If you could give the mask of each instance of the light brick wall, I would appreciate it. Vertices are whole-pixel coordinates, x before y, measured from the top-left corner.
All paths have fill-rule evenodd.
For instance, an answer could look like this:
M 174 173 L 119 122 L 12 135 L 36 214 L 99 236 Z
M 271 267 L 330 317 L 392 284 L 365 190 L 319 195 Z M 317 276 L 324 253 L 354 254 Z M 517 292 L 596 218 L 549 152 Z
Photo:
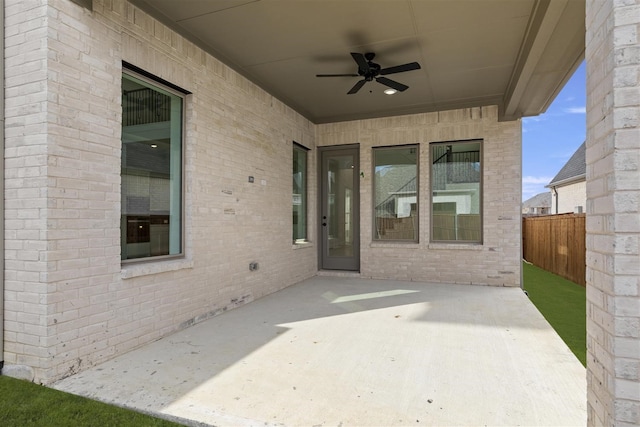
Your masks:
M 363 277 L 512 286 L 520 285 L 521 242 L 519 233 L 521 218 L 520 208 L 521 192 L 521 122 L 497 122 L 497 107 L 483 107 L 414 115 L 319 125 L 316 133 L 318 146 L 360 143 L 360 170 L 366 174 L 360 182 L 361 273 Z M 429 173 L 430 169 L 429 143 L 470 139 L 483 139 L 483 233 L 484 241 L 482 245 L 429 243 L 430 193 Z M 373 241 L 372 188 L 372 147 L 400 145 L 404 144 L 420 144 L 419 211 L 419 243 L 398 243 Z
M 47 58 L 45 53 L 47 46 L 47 8 L 39 2 L 15 2 L 7 1 L 5 9 L 5 184 L 5 349 L 4 359 L 6 364 L 20 364 L 36 368 L 45 367 L 49 354 L 46 341 L 49 330 L 46 319 L 49 307 L 44 303 L 48 290 L 47 283 L 42 280 L 51 264 L 41 257 L 49 248 L 46 236 L 48 197 L 48 149 L 47 145 L 48 87 Z
M 552 201 L 551 205 L 553 214 L 564 213 L 579 213 L 577 209 L 578 206 L 582 207 L 582 212 L 585 212 L 586 206 L 586 181 L 582 181 L 559 187 L 556 188 L 557 196 L 552 190 Z
M 587 95 L 587 132 L 586 151 L 587 173 L 587 342 L 588 424 L 592 426 L 640 426 L 640 37 L 640 1 L 636 0 L 587 1 L 586 21 Z
M 310 277 L 317 272 L 315 242 L 300 248 L 292 246 L 291 177 L 293 140 L 314 149 L 314 127 L 306 119 L 124 0 L 94 0 L 93 13 L 67 0 L 5 0 L 7 21 L 6 160 L 6 261 L 5 362 L 33 367 L 36 382 L 49 383 L 223 311 Z M 185 182 L 186 259 L 121 267 L 120 246 L 121 65 L 124 60 L 192 92 L 186 101 Z M 315 213 L 315 157 L 313 149 L 309 154 L 309 213 Z M 314 242 L 315 217 L 309 216 L 310 241 Z M 249 272 L 249 262 L 259 262 L 259 271 Z M 248 183 L 248 175 L 255 176 L 255 184 Z

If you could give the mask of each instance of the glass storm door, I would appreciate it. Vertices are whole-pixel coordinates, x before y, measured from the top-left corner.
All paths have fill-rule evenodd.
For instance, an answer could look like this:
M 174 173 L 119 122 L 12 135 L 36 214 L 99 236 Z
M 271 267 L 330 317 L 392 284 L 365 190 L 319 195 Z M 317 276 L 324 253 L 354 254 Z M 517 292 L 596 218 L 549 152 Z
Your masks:
M 338 148 L 334 147 L 321 149 L 321 175 L 320 232 L 321 240 L 320 265 L 322 269 L 358 271 L 360 267 L 359 228 L 359 188 L 358 147 L 349 146 L 345 148 Z

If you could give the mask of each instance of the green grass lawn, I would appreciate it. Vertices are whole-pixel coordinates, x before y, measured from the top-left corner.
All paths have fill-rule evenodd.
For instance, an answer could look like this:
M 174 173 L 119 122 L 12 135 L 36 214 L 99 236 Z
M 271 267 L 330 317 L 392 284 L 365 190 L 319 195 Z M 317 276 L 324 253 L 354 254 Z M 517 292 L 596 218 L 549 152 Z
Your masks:
M 168 427 L 180 425 L 168 421 L 151 417 L 143 414 L 52 389 L 29 382 L 0 375 L 0 426 L 12 427 L 33 426 L 44 426 L 48 427 L 61 426 L 67 427 L 86 426 L 106 427 L 111 426 L 149 426 Z
M 561 337 L 582 364 L 586 366 L 586 289 L 577 284 L 530 264 L 523 263 L 524 287 L 533 303 Z

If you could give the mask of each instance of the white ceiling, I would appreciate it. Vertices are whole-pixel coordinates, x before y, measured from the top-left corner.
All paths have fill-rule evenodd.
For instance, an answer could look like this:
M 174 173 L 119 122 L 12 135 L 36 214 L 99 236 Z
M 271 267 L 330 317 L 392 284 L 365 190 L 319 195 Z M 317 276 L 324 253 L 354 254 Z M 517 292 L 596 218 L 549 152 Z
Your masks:
M 320 123 L 485 105 L 499 105 L 502 120 L 540 114 L 545 110 L 584 57 L 584 0 L 129 0 L 176 30 L 314 122 Z M 346 95 L 360 77 L 317 78 L 316 74 L 357 73 L 358 67 L 349 52 L 376 52 L 375 62 L 383 68 L 418 61 L 422 69 L 385 76 L 409 86 L 408 90 L 390 96 L 382 94 L 386 86 L 370 81 L 356 94 Z

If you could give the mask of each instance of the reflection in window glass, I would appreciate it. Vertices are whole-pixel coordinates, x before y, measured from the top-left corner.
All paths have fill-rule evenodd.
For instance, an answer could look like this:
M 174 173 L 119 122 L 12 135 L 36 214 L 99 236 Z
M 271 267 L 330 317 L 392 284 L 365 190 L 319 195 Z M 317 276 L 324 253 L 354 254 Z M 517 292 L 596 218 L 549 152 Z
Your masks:
M 122 74 L 122 149 L 121 172 L 121 259 L 125 260 L 167 255 L 181 254 L 182 226 L 181 212 L 182 208 L 182 97 L 130 75 Z
M 374 165 L 375 169 L 374 180 L 374 240 L 401 240 L 418 241 L 418 213 L 417 146 L 400 146 L 402 147 L 374 148 Z
M 481 189 L 481 144 L 479 140 L 470 142 L 437 143 L 431 144 L 431 189 L 432 223 L 431 241 L 482 242 Z
M 294 144 L 293 149 L 293 197 L 292 202 L 293 224 L 293 242 L 304 242 L 307 238 L 307 197 L 306 193 L 307 185 L 307 150 L 299 145 Z

